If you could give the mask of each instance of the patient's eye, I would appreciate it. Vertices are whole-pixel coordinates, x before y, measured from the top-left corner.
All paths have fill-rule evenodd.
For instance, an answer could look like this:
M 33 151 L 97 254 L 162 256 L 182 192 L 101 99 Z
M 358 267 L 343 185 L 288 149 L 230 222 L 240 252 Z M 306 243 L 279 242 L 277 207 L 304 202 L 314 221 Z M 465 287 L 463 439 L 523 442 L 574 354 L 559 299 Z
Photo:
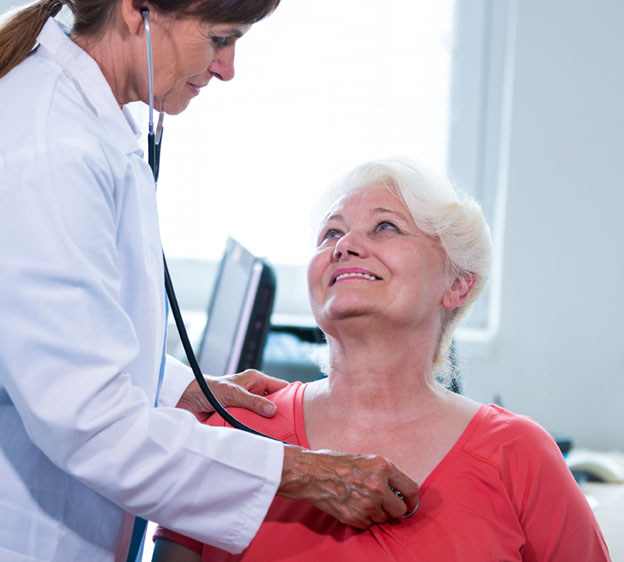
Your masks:
M 339 238 L 342 236 L 342 232 L 338 229 L 334 228 L 330 228 L 325 231 L 322 234 L 319 239 L 319 244 L 322 244 L 324 242 L 334 240 Z
M 375 233 L 382 232 L 390 232 L 401 233 L 401 230 L 393 223 L 389 221 L 382 221 L 377 225 L 375 229 Z

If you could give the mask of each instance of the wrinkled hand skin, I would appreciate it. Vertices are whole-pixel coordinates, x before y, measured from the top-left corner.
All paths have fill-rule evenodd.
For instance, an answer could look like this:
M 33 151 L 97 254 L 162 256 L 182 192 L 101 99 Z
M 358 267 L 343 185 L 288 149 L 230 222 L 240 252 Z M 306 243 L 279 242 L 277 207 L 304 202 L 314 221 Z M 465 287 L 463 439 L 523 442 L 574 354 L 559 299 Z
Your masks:
M 380 456 L 344 454 L 326 450 L 312 451 L 286 444 L 284 454 L 284 465 L 278 495 L 294 499 L 305 500 L 344 523 L 363 529 L 398 518 L 412 510 L 418 503 L 418 485 L 402 472 L 390 461 Z M 404 502 L 391 490 L 390 486 L 404 495 Z
M 265 417 L 271 417 L 275 414 L 276 408 L 274 404 L 263 396 L 275 392 L 288 384 L 286 381 L 270 377 L 256 370 L 247 370 L 240 373 L 221 377 L 213 377 L 205 376 L 206 382 L 221 404 L 225 407 L 240 407 L 245 408 Z M 186 389 L 179 400 L 176 406 L 191 411 L 199 421 L 205 422 L 215 410 L 205 397 L 198 383 L 195 379 Z

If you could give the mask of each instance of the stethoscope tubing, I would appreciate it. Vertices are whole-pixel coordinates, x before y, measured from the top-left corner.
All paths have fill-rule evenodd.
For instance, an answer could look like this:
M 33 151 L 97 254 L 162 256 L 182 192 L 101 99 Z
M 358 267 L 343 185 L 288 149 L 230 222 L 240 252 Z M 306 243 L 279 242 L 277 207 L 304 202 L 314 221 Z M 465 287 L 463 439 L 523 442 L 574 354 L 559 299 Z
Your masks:
M 228 423 L 234 427 L 250 433 L 275 440 L 275 438 L 266 435 L 248 426 L 230 414 L 223 406 L 216 397 L 207 384 L 199 366 L 187 333 L 182 317 L 164 255 L 163 253 L 163 258 L 165 277 L 165 286 L 171 309 L 176 325 L 187 359 L 195 377 L 203 393 L 208 401 L 219 415 Z
M 163 259 L 166 293 L 175 322 L 187 359 L 199 386 L 208 401 L 218 414 L 228 423 L 234 427 L 253 434 L 272 439 L 274 438 L 261 433 L 241 422 L 229 413 L 218 400 L 207 384 L 198 363 L 187 333 L 169 272 L 165 256 L 163 251 Z M 162 130 L 163 112 L 160 113 L 157 133 L 154 132 L 153 119 L 154 105 L 153 82 L 153 73 L 151 33 L 148 14 L 148 10 L 144 8 L 141 12 L 145 25 L 147 49 L 148 70 L 149 106 L 148 142 L 148 161 L 153 173 L 155 182 L 158 182 Z

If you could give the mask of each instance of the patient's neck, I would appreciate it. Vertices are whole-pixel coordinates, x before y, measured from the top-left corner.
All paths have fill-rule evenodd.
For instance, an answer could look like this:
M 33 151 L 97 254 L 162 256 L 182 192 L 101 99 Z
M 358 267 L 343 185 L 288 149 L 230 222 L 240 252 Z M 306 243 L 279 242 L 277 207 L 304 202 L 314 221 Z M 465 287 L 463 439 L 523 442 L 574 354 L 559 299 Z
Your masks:
M 432 337 L 419 336 L 411 332 L 404 335 L 399 329 L 391 332 L 377 331 L 371 338 L 362 333 L 356 334 L 349 332 L 335 336 L 328 336 L 329 346 L 329 369 L 326 389 L 332 402 L 342 404 L 341 408 L 348 408 L 360 413 L 367 412 L 374 416 L 392 409 L 394 419 L 411 415 L 418 408 L 431 400 L 439 397 L 442 389 L 432 378 L 432 364 L 435 342 Z

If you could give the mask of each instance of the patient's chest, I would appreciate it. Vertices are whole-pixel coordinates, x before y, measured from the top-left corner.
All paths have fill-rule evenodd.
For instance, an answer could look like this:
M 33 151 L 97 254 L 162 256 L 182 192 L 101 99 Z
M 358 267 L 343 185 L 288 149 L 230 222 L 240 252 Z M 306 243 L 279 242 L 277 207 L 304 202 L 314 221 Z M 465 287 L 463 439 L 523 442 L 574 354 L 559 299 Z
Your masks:
M 524 535 L 507 495 L 500 483 L 492 482 L 489 475 L 480 475 L 478 471 L 459 469 L 459 464 L 440 475 L 432 474 L 431 483 L 426 482 L 421 491 L 421 505 L 414 517 L 376 526 L 364 531 L 344 525 L 306 503 L 280 498 L 275 500 L 259 533 L 250 546 L 239 558 L 207 547 L 203 560 L 243 560 L 247 562 L 273 561 L 326 562 L 355 560 L 360 561 L 478 562 L 491 561 L 520 561 Z
M 374 424 L 364 427 L 344 422 L 334 422 L 330 431 L 324 423 L 317 423 L 316 415 L 309 409 L 306 414 L 305 430 L 310 449 L 328 449 L 351 453 L 380 455 L 389 459 L 420 485 L 455 447 L 471 422 L 479 407 L 478 403 L 472 403 L 461 409 L 447 410 L 437 417 L 431 416 L 423 416 L 423 420 L 399 424 L 392 418 L 388 424 L 381 420 Z M 335 431 L 332 427 L 339 427 L 340 431 Z

